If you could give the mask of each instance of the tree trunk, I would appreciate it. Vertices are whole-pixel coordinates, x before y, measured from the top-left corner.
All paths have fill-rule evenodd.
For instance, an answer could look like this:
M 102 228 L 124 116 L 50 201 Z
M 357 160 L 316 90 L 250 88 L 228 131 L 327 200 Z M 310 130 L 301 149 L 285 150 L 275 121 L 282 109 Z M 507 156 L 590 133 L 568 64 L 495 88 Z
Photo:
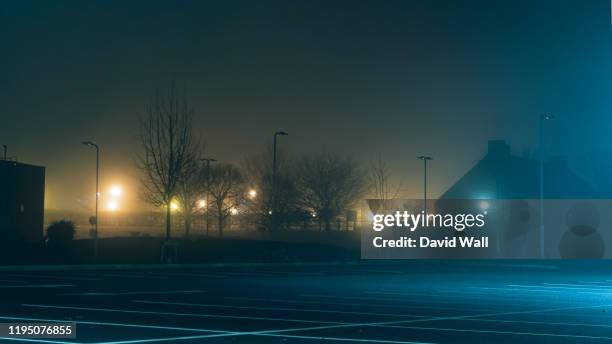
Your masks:
M 166 214 L 166 241 L 168 241 L 171 237 L 171 207 L 170 203 L 168 203 L 166 209 L 167 207 Z
M 330 231 L 331 229 L 331 219 L 325 219 L 325 231 Z
M 218 216 L 218 233 L 219 237 L 222 237 L 223 234 L 224 220 L 223 214 L 219 213 Z
M 185 217 L 184 222 L 185 220 L 184 226 L 185 224 L 185 235 L 186 237 L 190 236 L 190 233 L 192 225 L 192 219 L 190 215 L 189 215 Z

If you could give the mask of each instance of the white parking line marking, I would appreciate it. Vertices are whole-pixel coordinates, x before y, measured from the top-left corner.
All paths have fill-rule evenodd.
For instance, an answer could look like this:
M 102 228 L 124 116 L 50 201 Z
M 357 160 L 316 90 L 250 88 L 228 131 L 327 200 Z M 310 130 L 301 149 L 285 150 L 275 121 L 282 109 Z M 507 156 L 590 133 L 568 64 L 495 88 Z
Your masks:
M 434 344 L 436 343 L 428 342 L 402 341 L 374 339 L 354 338 L 337 337 L 319 336 L 291 335 L 283 334 L 278 334 L 269 333 L 265 334 L 258 334 L 258 336 L 277 337 L 289 338 L 300 339 L 311 339 L 331 341 L 338 341 L 361 342 L 372 343 L 395 344 Z
M 203 293 L 207 293 L 207 290 L 173 290 L 169 291 L 144 291 L 122 292 L 92 292 L 70 293 L 66 295 L 92 296 L 107 296 L 128 295 L 143 295 L 160 294 L 164 295 L 169 294 L 186 294 Z
M 543 322 L 537 321 L 517 320 L 495 319 L 463 319 L 460 321 L 484 322 L 510 323 L 525 324 L 549 325 L 550 326 L 570 326 L 585 327 L 608 328 L 612 328 L 612 325 L 600 324 L 579 323 L 557 322 Z
M 115 273 L 117 274 L 109 273 L 96 273 L 94 274 L 83 274 L 81 275 L 88 276 L 92 276 L 94 277 L 98 276 L 103 277 L 120 278 L 133 279 L 168 279 L 168 277 L 160 276 L 139 275 L 139 274 L 127 274 Z
M 539 289 L 547 292 L 556 290 L 567 291 L 576 291 L 580 290 L 595 291 L 600 292 L 606 290 L 599 287 L 592 286 L 584 287 L 561 286 L 545 285 L 523 285 L 511 284 L 507 287 L 521 288 L 532 289 Z M 606 289 L 611 291 L 612 289 Z
M 474 319 L 475 318 L 489 317 L 504 316 L 526 314 L 532 314 L 563 311 L 571 310 L 586 309 L 602 307 L 610 307 L 611 305 L 608 304 L 604 305 L 598 305 L 584 306 L 568 307 L 548 308 L 536 310 L 516 311 L 510 312 L 488 313 L 472 315 L 448 316 L 423 318 L 421 319 L 412 319 L 393 321 L 376 322 L 345 325 L 336 325 L 300 328 L 263 331 L 254 332 L 258 334 L 269 333 L 279 334 L 278 333 L 329 329 L 346 328 L 365 326 L 372 327 L 380 326 L 405 324 L 421 322 L 425 322 L 449 320 Z
M 347 324 L 297 328 L 274 330 L 247 332 L 235 334 L 217 334 L 199 337 L 202 339 L 207 338 L 251 335 L 260 336 L 288 337 L 318 339 L 323 338 L 320 336 L 302 336 L 286 335 L 287 332 L 324 330 L 329 329 L 363 327 L 362 326 L 372 327 L 425 322 L 451 320 L 476 319 L 477 318 L 515 315 L 526 314 L 532 314 L 552 312 L 558 312 L 571 310 L 586 309 L 612 306 L 611 305 L 594 305 L 586 306 L 566 307 L 548 308 L 536 310 L 517 311 L 509 312 L 490 313 L 471 315 L 452 316 L 440 317 L 430 317 L 419 319 L 410 319 L 393 321 Z M 357 341 L 366 341 L 379 342 L 375 340 L 342 338 L 340 337 L 324 337 L 328 340 Z M 557 337 L 601 339 L 607 339 L 607 337 L 579 337 L 571 335 L 556 335 Z M 515 332 L 516 335 L 532 335 L 532 333 L 525 333 Z M 535 333 L 535 335 L 548 336 L 556 336 L 553 334 L 539 334 Z
M 403 329 L 424 330 L 428 331 L 459 332 L 476 333 L 499 334 L 521 335 L 526 336 L 551 337 L 573 338 L 590 339 L 603 339 L 610 340 L 612 337 L 571 334 L 551 333 L 531 332 L 509 331 L 486 330 L 470 329 L 454 328 L 436 327 L 414 326 L 386 325 L 378 325 L 375 327 L 390 328 Z
M 228 276 L 221 274 L 217 274 L 211 273 L 213 274 L 205 273 L 169 273 L 171 272 L 165 273 L 151 272 L 150 275 L 162 276 L 175 278 L 178 277 L 190 277 L 211 278 L 225 278 Z
M 298 304 L 308 304 L 327 305 L 336 306 L 359 307 L 370 307 L 374 306 L 380 308 L 405 309 L 409 308 L 428 309 L 463 310 L 466 308 L 429 307 L 422 306 L 418 303 L 410 302 L 397 302 L 397 300 L 389 299 L 383 299 L 386 301 L 394 302 L 393 304 L 381 303 L 374 305 L 366 303 L 342 302 L 337 302 L 306 300 L 269 299 L 265 298 L 235 297 L 223 297 L 227 300 L 248 301 L 260 302 L 275 303 Z M 465 304 L 467 308 L 471 309 L 473 308 L 473 304 L 454 302 L 456 304 Z M 500 304 L 488 303 L 479 303 L 479 305 L 498 305 Z M 436 302 L 440 304 L 444 302 Z M 516 305 L 518 308 L 520 305 Z
M 5 289 L 34 288 L 59 288 L 68 287 L 72 287 L 75 285 L 63 284 L 28 284 L 26 285 L 4 285 L 0 286 L 1 289 Z
M 30 342 L 45 343 L 66 344 L 77 344 L 80 342 L 73 342 L 59 341 L 53 340 L 37 339 L 21 338 L 1 337 L 0 336 L 0 340 L 18 341 L 23 342 Z
M 135 328 L 141 328 L 163 330 L 170 330 L 194 332 L 220 333 L 227 334 L 238 334 L 242 332 L 231 331 L 215 330 L 211 329 L 191 328 L 168 326 L 162 326 L 139 324 L 120 323 L 112 322 L 89 321 L 79 320 L 70 320 L 72 322 L 85 325 L 108 326 Z M 53 322 L 66 323 L 66 319 L 33 318 L 35 317 L 18 317 L 0 316 L 0 319 L 6 320 L 21 321 Z
M 344 314 L 358 315 L 379 316 L 408 317 L 427 317 L 425 316 L 420 316 L 409 314 L 383 313 L 367 312 L 345 311 L 331 310 L 309 309 L 296 308 L 274 307 L 243 306 L 211 304 L 191 303 L 173 302 L 138 300 L 133 300 L 132 302 L 138 303 L 153 304 L 178 305 L 181 306 L 204 307 L 215 308 L 242 309 L 272 310 L 277 311 L 285 311 L 304 312 L 321 313 Z
M 96 278 L 76 277 L 67 276 L 63 275 L 62 276 L 56 275 L 49 275 L 27 274 L 7 274 L 3 273 L 4 276 L 11 276 L 26 279 L 51 279 L 68 280 L 72 280 L 95 281 L 101 281 L 105 279 Z
M 396 303 L 415 303 L 422 302 L 429 303 L 452 304 L 466 304 L 472 306 L 474 302 L 470 299 L 486 300 L 491 298 L 461 296 L 457 295 L 453 296 L 446 296 L 448 298 L 461 298 L 466 300 L 432 300 L 426 299 L 425 301 L 421 301 L 423 297 L 431 297 L 432 294 L 405 293 L 391 292 L 364 292 L 364 294 L 373 295 L 413 297 L 417 299 L 413 301 L 404 299 L 399 300 L 395 299 L 386 299 L 389 301 Z M 498 306 L 502 305 L 506 307 L 511 306 L 517 306 L 515 307 L 524 306 L 520 303 L 532 303 L 532 301 L 527 301 L 523 299 L 511 298 L 506 298 L 502 299 L 496 299 L 496 302 L 486 302 L 478 301 L 478 305 L 491 305 Z M 436 298 L 444 296 L 436 293 Z M 545 302 L 553 302 L 548 300 Z M 543 301 L 538 303 L 543 303 Z
M 86 307 L 78 307 L 66 306 L 48 305 L 22 304 L 23 308 L 24 307 L 55 309 L 65 309 L 89 311 L 100 312 L 112 312 L 121 313 L 138 314 L 161 315 L 181 316 L 190 317 L 220 318 L 225 319 L 237 319 L 256 320 L 267 321 L 288 322 L 303 323 L 326 324 L 351 324 L 344 322 L 312 320 L 296 319 L 278 318 L 266 317 L 244 316 L 225 315 L 196 313 L 181 313 L 171 312 L 149 311 L 130 310 L 118 309 L 100 308 Z
M 378 301 L 389 302 L 396 304 L 399 304 L 398 300 L 390 298 L 378 297 L 370 297 L 348 296 L 327 295 L 319 294 L 301 294 L 302 297 L 331 299 L 348 300 Z M 406 308 L 424 309 L 437 310 L 447 310 L 460 311 L 471 310 L 478 306 L 485 305 L 484 303 L 472 304 L 467 308 L 440 307 L 431 306 L 414 303 L 409 303 L 405 302 L 401 304 Z M 480 307 L 478 310 L 481 311 L 493 311 L 493 309 L 488 309 Z

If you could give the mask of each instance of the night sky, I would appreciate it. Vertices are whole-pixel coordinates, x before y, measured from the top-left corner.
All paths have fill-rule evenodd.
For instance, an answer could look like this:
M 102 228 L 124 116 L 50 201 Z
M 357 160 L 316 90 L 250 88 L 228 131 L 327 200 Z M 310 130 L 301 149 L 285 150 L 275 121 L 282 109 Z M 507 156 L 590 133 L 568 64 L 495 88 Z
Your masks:
M 102 148 L 102 189 L 115 182 L 123 185 L 132 199 L 138 190 L 133 159 L 137 151 L 138 118 L 156 90 L 175 84 L 190 100 L 197 114 L 196 131 L 206 143 L 206 154 L 221 161 L 236 162 L 263 149 L 275 130 L 282 129 L 291 134 L 282 138 L 282 146 L 291 153 L 331 151 L 350 155 L 365 164 L 382 154 L 405 185 L 404 197 L 421 196 L 422 168 L 416 155 L 432 154 L 430 195 L 439 196 L 486 152 L 486 139 L 508 139 L 515 152 L 537 147 L 537 123 L 540 112 L 554 113 L 557 117 L 548 130 L 548 155 L 565 154 L 577 165 L 585 155 L 605 154 L 612 146 L 610 135 L 612 124 L 612 54 L 609 0 L 541 1 L 532 0 L 480 1 L 46 1 L 12 1 L 0 2 L 0 140 L 19 161 L 47 166 L 47 208 L 84 210 L 92 207 L 87 195 L 93 196 L 94 151 L 79 144 L 83 140 L 95 140 Z

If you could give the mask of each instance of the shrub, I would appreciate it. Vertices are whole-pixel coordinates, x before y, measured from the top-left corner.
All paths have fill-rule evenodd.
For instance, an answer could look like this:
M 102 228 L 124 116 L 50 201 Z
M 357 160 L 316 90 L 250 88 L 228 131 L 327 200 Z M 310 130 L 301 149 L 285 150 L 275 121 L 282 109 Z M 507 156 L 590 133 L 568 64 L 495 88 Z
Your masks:
M 60 246 L 65 246 L 71 242 L 74 238 L 75 234 L 75 226 L 72 221 L 64 220 L 60 220 L 52 223 L 48 226 L 47 231 L 47 240 L 48 244 Z

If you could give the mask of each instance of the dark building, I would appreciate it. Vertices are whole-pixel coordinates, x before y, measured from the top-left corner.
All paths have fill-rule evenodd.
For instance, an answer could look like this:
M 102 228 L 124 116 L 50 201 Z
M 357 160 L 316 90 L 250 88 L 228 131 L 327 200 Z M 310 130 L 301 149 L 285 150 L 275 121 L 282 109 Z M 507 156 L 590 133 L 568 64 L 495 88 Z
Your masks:
M 490 140 L 488 144 L 488 152 L 483 158 L 442 195 L 441 199 L 538 199 L 540 195 L 540 161 L 536 158 L 519 156 L 511 154 L 509 145 L 503 140 Z M 554 158 L 547 160 L 544 164 L 544 198 L 551 199 L 586 198 L 600 198 L 601 194 L 571 170 L 565 158 Z
M 45 168 L 16 162 L 8 160 L 0 160 L 0 238 L 5 242 L 14 241 L 32 243 L 41 242 L 43 237 L 44 213 Z

